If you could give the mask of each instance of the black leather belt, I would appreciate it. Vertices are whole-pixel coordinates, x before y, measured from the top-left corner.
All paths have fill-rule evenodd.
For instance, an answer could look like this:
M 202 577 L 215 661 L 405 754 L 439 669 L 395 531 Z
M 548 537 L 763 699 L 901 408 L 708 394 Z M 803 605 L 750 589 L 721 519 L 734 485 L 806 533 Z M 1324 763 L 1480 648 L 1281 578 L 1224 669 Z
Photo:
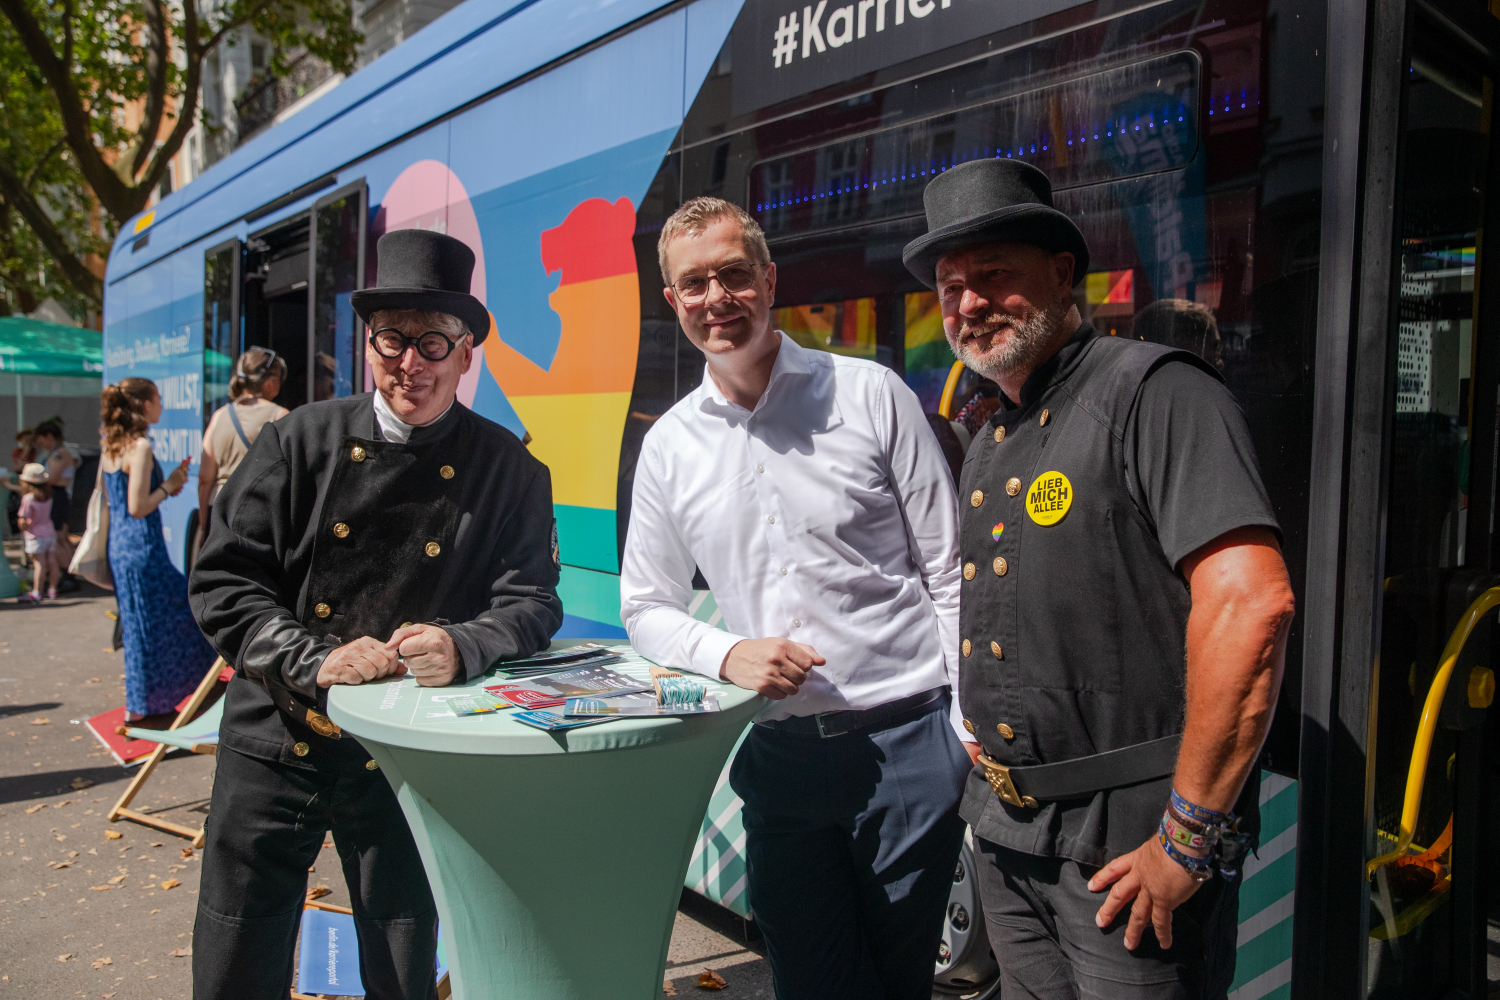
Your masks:
M 1048 764 L 1022 767 L 1004 767 L 983 754 L 978 760 L 992 789 L 1001 800 L 1012 806 L 1035 809 L 1045 802 L 1082 798 L 1101 791 L 1123 787 L 1167 776 L 1174 773 L 1181 734 L 1167 737 L 1085 757 Z
M 872 728 L 897 720 L 901 716 L 926 706 L 942 697 L 947 688 L 939 687 L 865 710 L 847 710 L 761 722 L 756 724 L 776 731 L 804 735 L 814 735 L 826 738 Z

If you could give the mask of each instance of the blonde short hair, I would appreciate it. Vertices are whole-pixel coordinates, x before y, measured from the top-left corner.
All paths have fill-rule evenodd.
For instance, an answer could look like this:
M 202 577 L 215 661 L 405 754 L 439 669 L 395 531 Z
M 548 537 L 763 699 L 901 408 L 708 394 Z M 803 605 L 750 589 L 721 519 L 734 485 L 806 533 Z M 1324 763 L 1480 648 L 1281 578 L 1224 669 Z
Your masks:
M 409 309 L 382 309 L 371 314 L 368 325 L 372 333 L 377 330 L 392 326 L 404 319 L 410 319 L 417 324 L 444 334 L 452 339 L 460 339 L 472 333 L 464 322 L 456 316 L 444 312 Z
M 686 202 L 670 216 L 664 225 L 658 243 L 659 264 L 664 284 L 671 284 L 671 278 L 667 268 L 666 250 L 671 241 L 683 235 L 699 235 L 713 223 L 725 219 L 735 220 L 742 228 L 746 253 L 752 261 L 761 266 L 769 264 L 771 259 L 763 230 L 749 213 L 737 205 L 719 198 L 704 196 L 694 198 Z

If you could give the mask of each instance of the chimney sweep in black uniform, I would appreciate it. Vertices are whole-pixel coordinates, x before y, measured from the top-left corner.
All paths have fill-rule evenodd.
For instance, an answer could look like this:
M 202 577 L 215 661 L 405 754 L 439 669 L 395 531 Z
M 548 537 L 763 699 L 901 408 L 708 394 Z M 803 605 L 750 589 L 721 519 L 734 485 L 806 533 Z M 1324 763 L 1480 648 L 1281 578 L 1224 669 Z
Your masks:
M 544 647 L 562 620 L 549 472 L 511 433 L 456 402 L 457 385 L 490 327 L 489 313 L 469 292 L 474 255 L 461 241 L 437 233 L 404 229 L 380 238 L 378 286 L 353 293 L 352 306 L 371 331 L 366 350 L 377 392 L 309 404 L 265 427 L 214 503 L 212 529 L 190 580 L 191 603 L 200 626 L 236 672 L 227 689 L 193 945 L 194 994 L 206 998 L 286 998 L 308 870 L 330 828 L 352 897 L 364 987 L 371 998 L 435 997 L 436 908 L 411 834 L 392 789 L 366 751 L 326 716 L 327 687 L 410 673 L 421 685 L 438 686 L 475 677 L 499 660 L 528 656 Z
M 1076 224 L 1054 208 L 1046 174 L 1022 161 L 987 159 L 959 165 L 935 177 L 923 194 L 929 232 L 904 248 L 904 263 L 939 295 L 946 336 L 961 362 L 1000 385 L 1001 407 L 973 438 L 961 478 L 960 703 L 967 727 L 980 741 L 961 807 L 980 848 L 978 882 L 1005 998 L 1223 998 L 1234 975 L 1239 865 L 1258 828 L 1256 761 L 1275 703 L 1294 606 L 1276 521 L 1259 475 L 1244 416 L 1215 369 L 1187 351 L 1102 335 L 1082 321 L 1071 292 L 1087 271 L 1089 250 Z

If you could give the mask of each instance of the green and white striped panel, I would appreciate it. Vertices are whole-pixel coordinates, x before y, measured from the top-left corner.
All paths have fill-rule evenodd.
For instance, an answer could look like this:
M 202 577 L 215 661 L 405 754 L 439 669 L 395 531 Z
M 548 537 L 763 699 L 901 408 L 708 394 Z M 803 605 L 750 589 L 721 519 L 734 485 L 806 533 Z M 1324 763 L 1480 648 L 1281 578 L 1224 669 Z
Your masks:
M 1262 825 L 1259 851 L 1247 858 L 1240 893 L 1236 975 L 1230 989 L 1229 1000 L 1289 1000 L 1293 938 L 1294 879 L 1296 854 L 1298 789 L 1295 780 L 1262 771 L 1260 803 Z
M 743 739 L 743 734 L 730 754 L 716 785 L 685 878 L 686 887 L 724 906 L 743 917 L 750 916 L 746 887 L 745 836 L 741 812 L 743 802 L 728 785 L 729 769 Z M 717 628 L 723 628 L 722 615 L 711 593 L 704 590 L 696 592 L 688 610 L 693 617 Z

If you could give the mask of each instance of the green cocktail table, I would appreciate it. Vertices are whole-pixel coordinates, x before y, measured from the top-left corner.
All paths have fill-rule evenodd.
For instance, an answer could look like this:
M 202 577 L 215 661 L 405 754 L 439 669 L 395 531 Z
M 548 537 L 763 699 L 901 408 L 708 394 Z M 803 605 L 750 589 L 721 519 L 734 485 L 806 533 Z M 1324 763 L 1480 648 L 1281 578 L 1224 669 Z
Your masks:
M 560 732 L 541 732 L 512 719 L 518 710 L 456 718 L 445 708 L 446 699 L 497 682 L 489 677 L 446 688 L 422 688 L 406 678 L 329 690 L 328 716 L 368 749 L 395 790 L 412 830 L 439 909 L 454 996 L 458 1000 L 652 1000 L 660 996 L 667 951 L 685 873 L 711 795 L 728 754 L 765 699 L 736 686 L 710 682 L 722 709 L 719 713 L 675 718 L 622 719 Z M 613 669 L 645 680 L 650 665 L 624 644 L 602 639 L 629 657 Z M 554 641 L 554 649 L 588 640 Z

